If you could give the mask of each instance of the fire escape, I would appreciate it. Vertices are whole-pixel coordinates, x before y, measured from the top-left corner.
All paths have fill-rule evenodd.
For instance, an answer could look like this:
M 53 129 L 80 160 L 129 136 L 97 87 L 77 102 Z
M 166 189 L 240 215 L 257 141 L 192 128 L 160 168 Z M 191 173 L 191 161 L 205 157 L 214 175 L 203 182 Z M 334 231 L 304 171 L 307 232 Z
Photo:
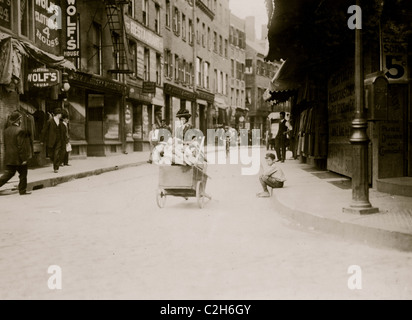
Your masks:
M 130 1 L 126 0 L 104 0 L 107 16 L 108 21 L 108 25 L 110 29 L 112 40 L 114 52 L 115 64 L 115 68 L 108 71 L 115 74 L 130 74 L 134 72 L 129 68 L 130 59 L 130 55 L 128 43 L 124 22 L 124 9 L 125 5 L 128 5 Z

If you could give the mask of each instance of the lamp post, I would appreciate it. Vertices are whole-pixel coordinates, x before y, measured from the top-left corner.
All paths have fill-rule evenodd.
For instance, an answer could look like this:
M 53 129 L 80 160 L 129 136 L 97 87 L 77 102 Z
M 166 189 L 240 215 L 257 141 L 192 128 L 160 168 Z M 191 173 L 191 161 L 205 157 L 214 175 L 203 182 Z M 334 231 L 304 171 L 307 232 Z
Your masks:
M 344 213 L 369 214 L 378 213 L 379 209 L 372 206 L 369 200 L 369 173 L 368 166 L 369 162 L 368 151 L 370 141 L 367 132 L 368 125 L 365 112 L 364 87 L 364 77 L 362 28 L 356 28 L 355 32 L 355 112 L 354 119 L 352 123 L 352 134 L 350 140 L 353 148 L 352 153 L 352 202 L 350 207 L 342 209 Z M 357 6 L 360 7 L 361 0 L 356 0 Z

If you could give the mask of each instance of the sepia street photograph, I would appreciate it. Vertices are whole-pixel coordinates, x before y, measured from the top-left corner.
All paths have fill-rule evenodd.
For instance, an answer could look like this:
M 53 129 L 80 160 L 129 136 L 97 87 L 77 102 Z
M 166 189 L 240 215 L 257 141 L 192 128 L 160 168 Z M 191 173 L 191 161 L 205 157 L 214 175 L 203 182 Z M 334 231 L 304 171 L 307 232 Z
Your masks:
M 128 300 L 157 302 L 156 307 L 142 304 L 150 319 L 172 316 L 178 318 L 229 316 L 244 318 L 259 314 L 259 303 L 283 300 L 412 300 L 412 0 L 0 0 L 0 300 Z

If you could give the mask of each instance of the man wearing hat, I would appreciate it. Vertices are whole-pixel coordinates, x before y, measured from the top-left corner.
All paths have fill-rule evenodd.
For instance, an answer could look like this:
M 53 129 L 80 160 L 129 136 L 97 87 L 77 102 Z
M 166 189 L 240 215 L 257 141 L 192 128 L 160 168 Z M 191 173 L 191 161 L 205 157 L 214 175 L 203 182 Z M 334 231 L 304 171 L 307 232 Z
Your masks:
M 3 176 L 0 177 L 0 187 L 7 183 L 18 171 L 19 175 L 19 185 L 18 187 L 20 195 L 28 195 L 31 193 L 27 191 L 28 160 L 33 157 L 33 149 L 29 133 L 26 132 L 21 128 L 22 116 L 19 112 L 13 112 L 9 119 L 10 126 L 4 131 L 5 153 L 5 160 L 6 170 Z
M 260 182 L 264 191 L 256 195 L 260 198 L 266 198 L 271 197 L 267 187 L 276 188 L 283 188 L 285 180 L 286 182 L 285 176 L 282 170 L 276 166 L 276 156 L 272 153 L 268 153 L 265 158 L 268 168 L 264 169 L 262 174 L 260 177 Z
M 62 133 L 60 120 L 62 117 L 62 109 L 58 108 L 54 110 L 54 116 L 48 120 L 44 128 L 42 135 L 42 141 L 46 146 L 47 154 L 53 163 L 53 168 L 55 173 L 58 173 L 61 159 L 60 154 L 63 139 L 62 137 Z

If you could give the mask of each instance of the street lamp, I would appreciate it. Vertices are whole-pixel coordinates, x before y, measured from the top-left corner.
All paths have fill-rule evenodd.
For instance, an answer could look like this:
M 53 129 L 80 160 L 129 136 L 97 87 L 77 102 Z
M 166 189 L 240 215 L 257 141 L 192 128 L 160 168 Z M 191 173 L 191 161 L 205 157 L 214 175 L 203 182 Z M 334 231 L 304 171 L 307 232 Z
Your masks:
M 70 90 L 71 87 L 69 81 L 69 76 L 67 72 L 63 72 L 62 75 L 62 91 L 66 93 Z

